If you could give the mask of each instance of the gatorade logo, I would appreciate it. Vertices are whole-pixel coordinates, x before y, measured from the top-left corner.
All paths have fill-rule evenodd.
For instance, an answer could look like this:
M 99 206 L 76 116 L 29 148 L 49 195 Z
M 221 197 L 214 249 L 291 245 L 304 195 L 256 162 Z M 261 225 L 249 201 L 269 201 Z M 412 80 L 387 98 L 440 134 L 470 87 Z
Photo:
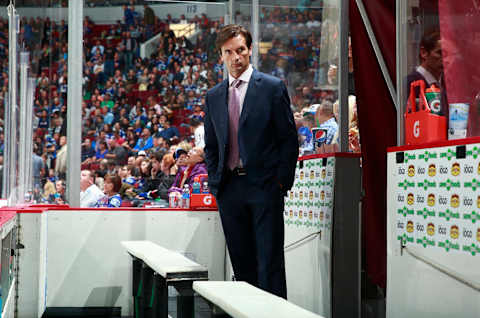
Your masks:
M 204 205 L 208 205 L 207 206 L 212 204 L 212 197 L 210 196 L 205 196 L 203 199 L 203 201 Z
M 437 112 L 437 113 L 441 111 L 440 102 L 440 100 L 433 100 L 430 105 L 430 107 L 433 112 Z
M 415 138 L 418 138 L 420 135 L 420 123 L 417 119 L 417 121 L 415 121 L 413 128 L 413 134 Z

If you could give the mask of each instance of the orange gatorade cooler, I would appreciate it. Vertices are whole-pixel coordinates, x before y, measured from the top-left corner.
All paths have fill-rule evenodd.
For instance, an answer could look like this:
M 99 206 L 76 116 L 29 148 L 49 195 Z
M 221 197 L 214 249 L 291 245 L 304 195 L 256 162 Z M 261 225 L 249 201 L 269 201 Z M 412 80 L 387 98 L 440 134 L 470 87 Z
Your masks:
M 408 145 L 419 144 L 443 140 L 446 140 L 447 134 L 447 124 L 446 117 L 432 113 L 427 101 L 425 94 L 425 81 L 419 80 L 411 83 L 409 101 L 408 99 L 405 115 L 405 143 Z M 418 106 L 415 96 L 415 88 L 419 86 L 419 93 Z

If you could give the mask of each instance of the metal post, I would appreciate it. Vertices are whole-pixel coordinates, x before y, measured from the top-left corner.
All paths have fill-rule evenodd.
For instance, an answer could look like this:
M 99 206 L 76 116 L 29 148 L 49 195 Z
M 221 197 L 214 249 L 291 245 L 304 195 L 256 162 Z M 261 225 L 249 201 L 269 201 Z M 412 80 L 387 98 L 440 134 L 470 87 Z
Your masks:
M 396 66 L 397 70 L 396 74 L 397 84 L 397 146 L 400 146 L 404 144 L 404 119 L 403 115 L 404 111 L 403 106 L 407 99 L 406 81 L 407 59 L 407 16 L 407 1 L 396 0 L 396 52 L 397 50 L 396 59 Z
M 18 181 L 18 203 L 24 203 L 25 201 L 26 186 L 27 180 L 26 181 L 27 157 L 32 155 L 27 153 L 27 142 L 26 138 L 27 126 L 31 126 L 31 121 L 27 121 L 26 113 L 27 109 L 27 83 L 29 63 L 29 52 L 21 52 L 20 55 L 20 118 L 19 127 L 20 125 L 18 148 L 19 153 L 18 168 L 19 166 L 18 172 L 19 176 Z
M 10 131 L 10 119 L 11 115 L 10 106 L 9 100 L 10 100 L 9 96 L 7 95 L 3 102 L 3 106 L 5 110 L 4 127 L 4 143 L 3 164 L 2 187 L 2 192 L 1 194 L 2 198 L 8 198 L 9 194 L 9 175 L 10 167 L 9 163 L 10 163 L 9 157 L 10 151 L 10 139 L 9 135 Z
M 26 180 L 25 186 L 27 192 L 33 192 L 33 162 L 32 158 L 33 152 L 33 129 L 32 125 L 28 125 L 26 133 L 27 146 L 26 150 L 28 155 L 27 159 Z M 36 86 L 36 79 L 32 77 L 29 77 L 27 83 L 27 91 L 26 114 L 26 122 L 33 122 L 34 117 L 33 112 L 34 99 Z M 32 201 L 34 196 L 31 196 Z
M 235 4 L 235 0 L 229 0 L 229 6 L 228 10 L 230 15 L 230 18 L 229 23 L 231 24 L 235 23 L 235 14 L 234 10 Z M 224 22 L 227 24 L 227 21 Z
M 340 33 L 339 71 L 339 120 L 340 152 L 349 152 L 348 142 L 349 116 L 348 91 L 348 78 L 349 66 L 348 55 L 349 21 L 349 0 L 341 0 L 340 5 L 339 32 Z
M 252 59 L 252 63 L 255 68 L 258 68 L 259 56 L 259 40 L 260 36 L 259 31 L 259 0 L 252 0 L 251 11 L 252 38 L 253 42 Z
M 68 203 L 72 206 L 80 206 L 80 185 L 81 153 L 81 129 L 82 107 L 81 108 L 82 97 L 83 35 L 83 14 L 84 0 L 70 0 L 68 10 L 69 14 L 68 21 L 69 25 L 68 32 L 68 95 L 67 118 L 67 187 Z
M 16 198 L 15 191 L 17 184 L 16 180 L 17 167 L 16 169 L 17 151 L 17 43 L 18 21 L 18 16 L 14 7 L 11 3 L 7 8 L 9 17 L 9 96 L 9 103 L 7 112 L 9 125 L 7 135 L 8 142 L 6 150 L 7 158 L 4 166 L 7 167 L 8 179 L 6 183 L 7 188 L 6 197 L 8 200 L 8 205 L 12 205 L 16 203 Z

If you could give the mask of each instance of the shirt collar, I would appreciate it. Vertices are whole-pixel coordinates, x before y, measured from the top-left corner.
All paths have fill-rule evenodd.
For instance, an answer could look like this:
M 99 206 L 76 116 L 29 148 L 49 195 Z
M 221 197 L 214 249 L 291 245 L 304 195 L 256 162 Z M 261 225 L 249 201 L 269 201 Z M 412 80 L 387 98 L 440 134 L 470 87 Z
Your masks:
M 430 85 L 434 83 L 439 83 L 439 80 L 438 80 L 426 69 L 422 66 L 418 66 L 416 70 L 424 77 L 427 82 L 428 85 Z
M 253 72 L 253 67 L 250 63 L 248 67 L 243 73 L 242 73 L 238 79 L 242 81 L 243 82 L 248 83 L 250 79 Z M 235 80 L 235 78 L 229 74 L 229 86 L 231 86 L 233 81 Z

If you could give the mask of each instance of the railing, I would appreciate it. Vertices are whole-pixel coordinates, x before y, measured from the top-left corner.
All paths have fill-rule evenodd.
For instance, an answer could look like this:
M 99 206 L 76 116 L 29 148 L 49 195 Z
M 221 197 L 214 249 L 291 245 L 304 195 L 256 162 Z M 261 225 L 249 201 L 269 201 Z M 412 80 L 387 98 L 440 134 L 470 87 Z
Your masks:
M 195 23 L 189 23 L 187 24 L 170 24 L 170 28 L 174 33 L 177 38 L 184 36 L 189 38 L 195 35 L 197 30 Z M 143 59 L 148 57 L 149 58 L 153 52 L 157 49 L 159 40 L 162 36 L 161 32 L 150 39 L 140 45 L 140 57 Z

